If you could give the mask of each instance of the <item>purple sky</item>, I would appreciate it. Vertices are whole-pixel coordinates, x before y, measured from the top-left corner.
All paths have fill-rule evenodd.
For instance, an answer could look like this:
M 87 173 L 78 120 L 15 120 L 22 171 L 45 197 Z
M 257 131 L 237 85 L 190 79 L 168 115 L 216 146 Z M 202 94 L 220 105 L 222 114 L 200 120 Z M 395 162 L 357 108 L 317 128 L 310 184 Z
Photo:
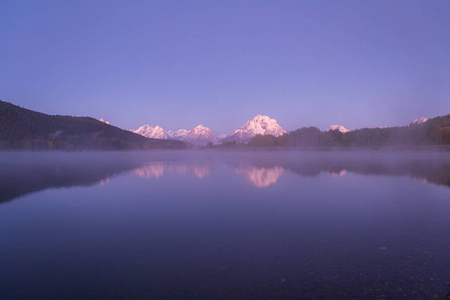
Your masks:
M 192 128 L 199 124 L 209 127 L 217 134 L 230 132 L 258 114 L 264 114 L 276 119 L 287 131 L 309 125 L 325 129 L 335 123 L 351 128 L 403 125 L 421 116 L 432 117 L 450 113 L 450 1 L 279 1 L 120 1 L 37 1 L 1 0 L 0 8 L 0 99 L 35 110 L 51 114 L 101 117 L 124 129 L 136 128 L 144 124 L 159 125 L 166 129 Z

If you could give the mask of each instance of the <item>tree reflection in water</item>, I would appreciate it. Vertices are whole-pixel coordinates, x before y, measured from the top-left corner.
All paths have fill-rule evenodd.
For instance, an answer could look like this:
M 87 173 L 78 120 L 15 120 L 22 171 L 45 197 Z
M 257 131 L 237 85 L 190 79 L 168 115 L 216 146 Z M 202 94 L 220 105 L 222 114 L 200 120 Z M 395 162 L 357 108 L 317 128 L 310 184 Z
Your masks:
M 431 183 L 450 187 L 450 155 L 446 153 L 413 153 L 351 152 L 311 152 L 293 151 L 291 152 L 272 152 L 242 153 L 238 152 L 218 153 L 193 152 L 147 153 L 32 153 L 3 153 L 0 157 L 0 204 L 27 194 L 50 188 L 61 188 L 77 186 L 86 186 L 106 183 L 119 174 L 132 172 L 142 178 L 157 179 L 167 173 L 173 173 L 179 175 L 193 175 L 200 179 L 211 175 L 212 170 L 224 166 L 232 169 L 234 173 L 242 176 L 257 188 L 263 188 L 275 185 L 286 171 L 304 177 L 312 177 L 327 173 L 336 178 L 349 174 L 384 176 L 408 176 L 416 182 L 424 184 Z

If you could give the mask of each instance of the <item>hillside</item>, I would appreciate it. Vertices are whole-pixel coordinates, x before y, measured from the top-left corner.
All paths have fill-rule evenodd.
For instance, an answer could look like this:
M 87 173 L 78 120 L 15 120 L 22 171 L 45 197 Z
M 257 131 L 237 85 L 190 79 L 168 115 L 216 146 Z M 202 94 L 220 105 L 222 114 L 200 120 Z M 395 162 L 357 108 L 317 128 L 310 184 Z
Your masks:
M 7 102 L 0 101 L 0 149 L 35 150 L 113 150 L 136 149 L 181 149 L 187 147 L 185 143 L 179 141 L 167 140 L 150 139 L 94 119 L 90 117 L 78 117 L 54 115 L 49 115 L 22 108 Z

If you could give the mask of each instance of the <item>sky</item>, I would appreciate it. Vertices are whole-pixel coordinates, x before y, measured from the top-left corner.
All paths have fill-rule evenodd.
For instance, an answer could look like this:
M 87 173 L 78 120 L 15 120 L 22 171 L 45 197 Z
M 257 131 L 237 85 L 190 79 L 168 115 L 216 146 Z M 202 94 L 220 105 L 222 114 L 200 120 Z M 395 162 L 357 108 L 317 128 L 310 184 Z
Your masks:
M 191 129 L 200 124 L 209 127 L 215 134 L 230 133 L 259 113 L 276 119 L 283 128 L 292 130 L 306 126 L 316 126 L 323 130 L 337 123 L 351 129 L 368 127 L 404 125 L 421 116 L 433 117 L 450 113 L 450 1 L 379 0 L 373 1 L 263 1 L 219 1 L 173 1 L 169 0 L 127 1 L 39 1 L 1 0 L 0 8 L 0 100 L 45 113 L 102 118 L 121 128 L 134 129 L 145 124 L 158 125 L 166 129 Z

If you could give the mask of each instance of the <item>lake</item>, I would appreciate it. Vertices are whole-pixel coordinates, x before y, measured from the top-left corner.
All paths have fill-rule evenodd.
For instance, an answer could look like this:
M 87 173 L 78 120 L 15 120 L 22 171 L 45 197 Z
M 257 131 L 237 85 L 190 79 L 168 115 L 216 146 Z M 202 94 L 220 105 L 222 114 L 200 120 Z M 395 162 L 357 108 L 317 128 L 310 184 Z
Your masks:
M 445 299 L 450 289 L 450 153 L 374 152 L 338 151 L 334 152 L 282 151 L 232 152 L 222 151 L 167 151 L 161 152 L 0 153 L 0 299 Z

